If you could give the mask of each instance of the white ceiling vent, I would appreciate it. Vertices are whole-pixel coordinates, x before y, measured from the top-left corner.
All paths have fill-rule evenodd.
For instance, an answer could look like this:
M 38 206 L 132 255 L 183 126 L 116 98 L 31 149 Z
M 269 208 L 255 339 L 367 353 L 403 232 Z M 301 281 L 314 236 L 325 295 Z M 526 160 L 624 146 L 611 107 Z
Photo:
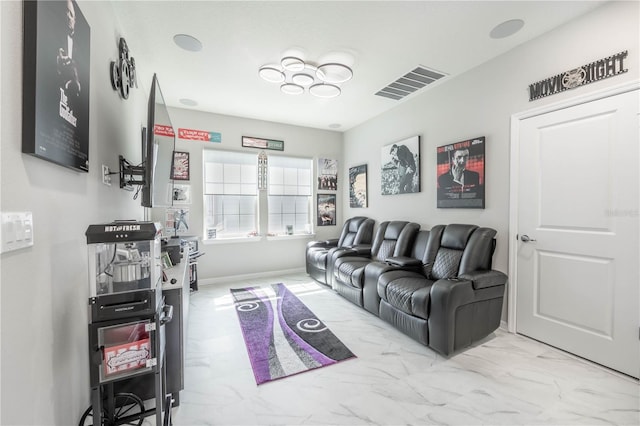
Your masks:
M 420 66 L 418 67 L 398 79 L 374 94 L 380 96 L 390 98 L 395 100 L 399 100 L 445 76 L 445 74 Z

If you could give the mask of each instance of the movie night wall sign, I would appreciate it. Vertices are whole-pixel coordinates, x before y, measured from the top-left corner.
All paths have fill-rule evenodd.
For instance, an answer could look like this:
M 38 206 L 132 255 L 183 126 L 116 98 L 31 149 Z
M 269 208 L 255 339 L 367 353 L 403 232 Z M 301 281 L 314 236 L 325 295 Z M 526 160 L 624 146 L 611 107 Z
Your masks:
M 571 89 L 622 74 L 628 71 L 624 66 L 624 62 L 628 55 L 628 51 L 624 51 L 614 55 L 601 59 L 543 80 L 529 85 L 529 100 L 532 101 Z

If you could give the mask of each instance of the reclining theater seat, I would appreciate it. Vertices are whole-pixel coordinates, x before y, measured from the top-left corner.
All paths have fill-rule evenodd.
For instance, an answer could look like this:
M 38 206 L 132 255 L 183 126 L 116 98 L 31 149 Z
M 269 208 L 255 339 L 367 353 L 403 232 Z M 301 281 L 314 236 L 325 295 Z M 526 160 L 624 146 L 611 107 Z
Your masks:
M 430 234 L 429 230 L 420 230 L 416 235 L 411 249 L 407 256 L 399 256 L 386 258 L 384 262 L 378 261 L 371 262 L 365 266 L 364 273 L 363 296 L 363 307 L 370 312 L 379 317 L 380 299 L 377 288 L 378 279 L 381 274 L 396 269 L 400 269 L 418 271 L 422 270 L 422 262 Z
M 339 238 L 325 241 L 312 241 L 307 244 L 306 249 L 306 272 L 314 279 L 326 285 L 330 285 L 327 275 L 327 267 L 332 256 L 339 257 L 339 252 L 345 249 L 359 246 L 366 250 L 370 249 L 370 245 L 373 237 L 374 220 L 366 217 L 354 217 L 346 220 Z
M 507 276 L 502 272 L 491 270 L 492 258 L 495 247 L 495 230 L 471 225 L 452 224 L 437 226 L 431 229 L 421 272 L 394 270 L 382 273 L 378 280 L 378 294 L 381 298 L 379 311 L 380 317 L 413 338 L 439 352 L 448 355 L 485 337 L 497 329 L 500 321 Z
M 332 288 L 341 295 L 358 306 L 363 307 L 364 268 L 367 264 L 377 261 L 383 261 L 389 257 L 406 255 L 410 252 L 414 239 L 420 228 L 420 224 L 403 221 L 388 221 L 380 224 L 377 230 L 370 250 L 366 252 L 354 250 L 348 252 L 343 256 L 335 259 L 333 267 Z

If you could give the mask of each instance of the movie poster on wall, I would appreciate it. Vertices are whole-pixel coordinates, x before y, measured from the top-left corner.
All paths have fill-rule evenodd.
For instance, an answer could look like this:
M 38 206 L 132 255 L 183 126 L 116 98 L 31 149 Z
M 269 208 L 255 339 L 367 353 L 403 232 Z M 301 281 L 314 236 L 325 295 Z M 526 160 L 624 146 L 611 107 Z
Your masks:
M 387 195 L 420 192 L 420 149 L 419 151 L 420 140 L 420 136 L 414 136 L 382 147 L 381 156 L 381 195 Z
M 485 208 L 485 136 L 437 147 L 437 208 Z
M 367 165 L 365 164 L 349 168 L 349 187 L 350 207 L 355 208 L 365 208 L 368 206 L 367 189 Z
M 336 194 L 317 194 L 317 226 L 336 226 Z
M 318 190 L 337 190 L 337 186 L 338 162 L 336 159 L 320 158 L 318 160 Z
M 87 172 L 89 168 L 89 120 L 90 68 L 90 28 L 75 0 L 63 1 L 24 1 L 23 113 L 24 117 L 22 152 L 74 169 Z

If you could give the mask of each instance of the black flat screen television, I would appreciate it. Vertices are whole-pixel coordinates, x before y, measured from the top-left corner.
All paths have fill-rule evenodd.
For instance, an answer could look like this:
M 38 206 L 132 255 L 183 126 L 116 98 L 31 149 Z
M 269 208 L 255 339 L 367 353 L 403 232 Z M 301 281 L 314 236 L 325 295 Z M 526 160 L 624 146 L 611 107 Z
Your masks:
M 156 74 L 154 74 L 150 91 L 148 106 L 148 114 L 146 138 L 143 137 L 143 148 L 144 182 L 141 189 L 142 196 L 141 203 L 143 207 L 160 207 L 172 205 L 173 182 L 171 178 L 171 171 L 173 155 L 175 148 L 175 134 Z

